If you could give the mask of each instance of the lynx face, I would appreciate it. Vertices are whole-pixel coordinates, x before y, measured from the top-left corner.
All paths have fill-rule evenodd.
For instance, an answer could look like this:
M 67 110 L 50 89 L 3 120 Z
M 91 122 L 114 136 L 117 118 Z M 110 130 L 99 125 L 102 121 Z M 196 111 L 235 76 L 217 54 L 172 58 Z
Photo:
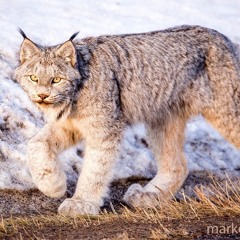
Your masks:
M 14 76 L 23 88 L 28 94 L 31 100 L 37 104 L 42 110 L 46 110 L 49 108 L 54 108 L 68 105 L 73 99 L 80 77 L 79 73 L 76 68 L 76 52 L 73 44 L 70 40 L 61 45 L 54 47 L 46 48 L 40 47 L 27 38 L 25 38 L 22 44 L 20 52 L 20 66 L 15 71 Z

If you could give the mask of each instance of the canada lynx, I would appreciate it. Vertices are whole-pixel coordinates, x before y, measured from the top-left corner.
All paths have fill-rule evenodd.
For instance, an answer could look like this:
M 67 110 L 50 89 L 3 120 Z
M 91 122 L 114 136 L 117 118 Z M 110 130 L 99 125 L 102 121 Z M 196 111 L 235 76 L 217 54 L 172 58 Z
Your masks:
M 192 116 L 200 113 L 219 130 L 221 134 L 238 147 L 240 147 L 240 64 L 235 45 L 227 38 L 216 31 L 197 26 L 181 26 L 160 31 L 138 34 L 92 37 L 73 42 L 74 35 L 65 43 L 51 47 L 43 47 L 34 43 L 21 31 L 24 38 L 20 51 L 20 65 L 15 71 L 14 76 L 28 94 L 31 100 L 35 102 L 45 114 L 48 122 L 38 134 L 29 141 L 27 154 L 28 158 L 28 164 L 34 183 L 42 192 L 51 197 L 62 197 L 66 190 L 66 177 L 58 163 L 57 156 L 60 152 L 81 140 L 85 140 L 86 144 L 84 163 L 78 182 L 75 194 L 71 199 L 66 199 L 59 207 L 60 214 L 73 216 L 79 214 L 97 214 L 107 194 L 109 184 L 112 178 L 114 161 L 118 156 L 118 147 L 121 141 L 123 130 L 127 124 L 144 122 L 147 128 L 149 144 L 158 163 L 158 173 L 144 188 L 138 184 L 131 185 L 124 197 L 125 201 L 134 206 L 154 206 L 157 199 L 168 198 L 180 188 L 188 174 L 187 165 L 183 151 L 185 125 L 187 120 Z

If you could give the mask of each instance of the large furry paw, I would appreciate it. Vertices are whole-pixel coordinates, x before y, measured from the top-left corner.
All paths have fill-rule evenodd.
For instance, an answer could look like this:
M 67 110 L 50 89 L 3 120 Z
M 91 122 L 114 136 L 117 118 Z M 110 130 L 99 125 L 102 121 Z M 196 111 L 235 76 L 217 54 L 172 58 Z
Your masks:
M 62 197 L 65 193 L 67 188 L 66 177 L 64 173 L 65 172 L 59 171 L 57 172 L 51 172 L 47 174 L 44 174 L 43 177 L 36 179 L 33 178 L 34 181 L 39 190 L 45 194 L 46 196 L 54 198 L 58 198 Z
M 65 199 L 63 203 L 59 206 L 58 211 L 59 214 L 61 215 L 74 217 L 80 215 L 88 214 L 89 215 L 97 215 L 99 212 L 100 208 L 101 207 L 97 206 L 91 202 L 80 200 L 82 199 L 73 198 Z
M 153 207 L 158 205 L 159 203 L 159 194 L 152 192 L 147 191 L 139 184 L 134 184 L 132 185 L 131 185 L 125 194 L 123 199 L 129 204 L 135 207 Z

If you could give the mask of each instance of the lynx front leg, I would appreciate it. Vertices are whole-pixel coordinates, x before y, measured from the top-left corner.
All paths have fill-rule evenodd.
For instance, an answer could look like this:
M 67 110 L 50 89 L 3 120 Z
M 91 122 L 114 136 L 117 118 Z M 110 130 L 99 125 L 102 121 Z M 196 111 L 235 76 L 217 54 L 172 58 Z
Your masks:
M 145 206 L 152 207 L 157 205 L 158 200 L 171 198 L 174 193 L 180 188 L 184 181 L 188 173 L 187 168 L 187 164 L 183 152 L 184 136 L 185 120 L 179 119 L 176 117 L 173 121 L 167 124 L 165 128 L 159 127 L 148 127 L 148 133 L 150 146 L 155 156 L 155 158 L 158 162 L 158 172 L 156 176 L 144 187 L 138 184 L 134 184 L 129 188 L 124 197 L 124 200 L 130 204 L 137 207 L 140 206 Z
M 116 159 L 120 140 L 121 136 L 121 127 L 113 127 L 109 126 L 109 129 L 101 129 L 102 125 L 99 129 L 95 129 L 95 131 L 89 132 L 86 142 L 85 158 L 82 171 L 79 178 L 75 194 L 71 199 L 66 199 L 60 206 L 58 210 L 59 214 L 64 215 L 70 216 L 74 216 L 82 214 L 98 214 L 100 208 L 103 204 L 103 198 L 107 196 L 108 186 L 112 178 L 113 173 L 114 163 Z
M 65 174 L 62 170 L 57 160 L 57 154 L 62 151 L 69 146 L 76 143 L 75 142 L 78 138 L 77 134 L 59 126 L 55 123 L 54 125 L 48 124 L 44 126 L 38 134 L 29 141 L 27 151 L 27 164 L 29 169 L 32 176 L 33 181 L 41 192 L 50 197 L 59 197 L 63 196 L 66 190 L 66 178 Z

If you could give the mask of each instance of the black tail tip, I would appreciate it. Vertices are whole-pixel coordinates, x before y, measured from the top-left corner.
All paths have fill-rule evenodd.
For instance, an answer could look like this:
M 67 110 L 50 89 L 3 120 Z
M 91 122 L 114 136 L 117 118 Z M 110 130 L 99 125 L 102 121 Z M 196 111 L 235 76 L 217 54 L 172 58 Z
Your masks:
M 22 29 L 18 28 L 19 33 L 23 36 L 24 39 L 27 38 L 26 34 L 24 33 Z
M 80 33 L 78 32 L 74 33 L 70 38 L 69 41 L 71 41 Z

